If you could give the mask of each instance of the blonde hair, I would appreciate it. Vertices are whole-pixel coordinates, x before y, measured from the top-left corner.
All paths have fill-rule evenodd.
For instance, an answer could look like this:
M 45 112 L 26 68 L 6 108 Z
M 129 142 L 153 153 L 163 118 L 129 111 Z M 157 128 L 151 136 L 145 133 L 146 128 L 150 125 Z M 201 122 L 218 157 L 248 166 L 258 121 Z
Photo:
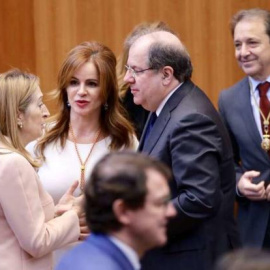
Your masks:
M 58 83 L 57 88 L 55 91 L 60 109 L 56 115 L 49 119 L 49 121 L 54 121 L 55 125 L 40 140 L 37 146 L 37 152 L 41 154 L 42 157 L 45 161 L 44 150 L 46 145 L 59 139 L 60 141 L 61 147 L 64 147 L 68 136 L 70 117 L 70 109 L 67 103 L 68 99 L 66 89 L 69 84 L 72 77 L 78 68 L 87 62 L 91 61 L 95 66 L 97 70 L 101 92 L 101 96 L 103 104 L 107 104 L 106 110 L 102 107 L 100 118 L 101 127 L 104 133 L 110 135 L 112 139 L 110 146 L 110 149 L 117 150 L 123 147 L 131 147 L 133 144 L 133 137 L 134 131 L 131 125 L 125 116 L 126 112 L 119 102 L 118 93 L 118 88 L 116 76 L 116 58 L 112 51 L 106 46 L 98 42 L 93 41 L 91 42 L 84 42 L 72 49 L 68 54 L 62 65 L 58 74 Z
M 0 139 L 10 150 L 18 153 L 24 156 L 30 163 L 34 167 L 39 167 L 40 163 L 32 158 L 30 154 L 26 150 L 24 145 L 19 135 L 18 116 L 19 112 L 25 113 L 28 107 L 32 100 L 33 95 L 38 87 L 39 85 L 39 79 L 34 75 L 29 73 L 23 72 L 18 69 L 14 69 L 0 75 Z

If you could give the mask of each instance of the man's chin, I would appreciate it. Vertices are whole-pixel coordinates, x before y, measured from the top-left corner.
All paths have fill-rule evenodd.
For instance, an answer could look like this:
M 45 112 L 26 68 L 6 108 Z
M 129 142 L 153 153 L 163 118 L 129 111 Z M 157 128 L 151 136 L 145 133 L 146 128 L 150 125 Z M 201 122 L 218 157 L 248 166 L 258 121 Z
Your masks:
M 242 66 L 242 69 L 244 73 L 248 76 L 252 76 L 250 77 L 256 76 L 258 72 L 256 68 L 253 67 L 255 66 Z
M 134 95 L 133 100 L 134 104 L 139 105 L 141 105 L 141 103 L 139 99 L 137 99 Z
M 167 237 L 164 237 L 164 239 L 160 240 L 159 244 L 156 246 L 162 247 L 160 246 L 164 246 L 167 242 Z
M 168 238 L 167 235 L 166 230 L 161 233 L 160 232 L 159 244 L 158 242 L 157 246 L 164 246 L 167 242 Z

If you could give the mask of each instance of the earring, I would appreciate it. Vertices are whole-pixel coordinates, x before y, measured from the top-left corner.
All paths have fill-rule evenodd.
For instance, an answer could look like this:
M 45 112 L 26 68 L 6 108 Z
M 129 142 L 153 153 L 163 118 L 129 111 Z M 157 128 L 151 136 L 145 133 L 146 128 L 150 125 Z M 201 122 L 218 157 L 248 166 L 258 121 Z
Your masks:
M 23 127 L 23 125 L 21 121 L 20 123 L 18 123 L 19 128 L 22 129 Z
M 107 102 L 102 106 L 104 106 L 104 110 L 107 111 L 108 110 L 108 106 Z
M 68 100 L 67 103 L 67 107 L 70 107 L 70 104 Z

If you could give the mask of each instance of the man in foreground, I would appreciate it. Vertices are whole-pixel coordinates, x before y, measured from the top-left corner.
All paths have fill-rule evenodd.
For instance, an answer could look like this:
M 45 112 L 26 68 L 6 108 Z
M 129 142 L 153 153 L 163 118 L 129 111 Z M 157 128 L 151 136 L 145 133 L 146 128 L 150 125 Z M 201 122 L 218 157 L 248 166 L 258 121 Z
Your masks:
M 91 233 L 88 239 L 83 243 L 76 247 L 65 255 L 56 269 L 59 270 L 84 270 L 88 269 L 103 270 L 140 270 L 140 264 L 139 260 L 148 249 L 163 245 L 167 242 L 166 228 L 169 218 L 173 217 L 176 213 L 175 209 L 170 201 L 170 194 L 169 187 L 167 182 L 170 178 L 170 171 L 166 166 L 157 161 L 138 153 L 119 152 L 109 154 L 97 163 L 88 182 L 85 193 L 85 207 L 86 217 Z

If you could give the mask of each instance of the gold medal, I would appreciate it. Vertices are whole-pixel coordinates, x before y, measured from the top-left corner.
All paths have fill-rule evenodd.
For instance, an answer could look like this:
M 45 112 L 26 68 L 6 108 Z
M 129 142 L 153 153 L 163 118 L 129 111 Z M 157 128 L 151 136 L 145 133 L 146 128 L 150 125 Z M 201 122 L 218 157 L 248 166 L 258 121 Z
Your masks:
M 267 153 L 270 149 L 270 135 L 267 133 L 269 133 L 270 111 L 267 116 L 265 116 L 260 108 L 259 104 L 258 104 L 253 92 L 252 87 L 252 85 L 249 79 L 250 91 L 252 96 L 254 100 L 255 104 L 258 109 L 262 119 L 263 119 L 263 131 L 262 129 L 263 136 L 261 144 L 262 149 L 266 151 Z
M 263 135 L 263 138 L 261 144 L 262 149 L 266 151 L 266 152 L 270 150 L 270 141 L 269 137 L 270 137 L 269 135 Z

